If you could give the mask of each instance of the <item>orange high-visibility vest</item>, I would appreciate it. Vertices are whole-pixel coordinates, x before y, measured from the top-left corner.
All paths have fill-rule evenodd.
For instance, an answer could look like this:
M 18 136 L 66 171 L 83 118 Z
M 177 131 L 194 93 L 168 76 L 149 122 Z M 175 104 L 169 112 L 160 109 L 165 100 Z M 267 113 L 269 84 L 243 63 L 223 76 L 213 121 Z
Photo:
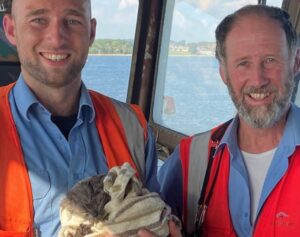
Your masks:
M 300 147 L 297 147 L 294 153 L 289 159 L 289 167 L 285 174 L 277 184 L 265 202 L 257 218 L 253 233 L 253 237 L 259 237 L 264 236 L 273 237 L 300 236 L 300 191 L 299 187 L 300 177 Z M 220 161 L 220 166 L 208 208 L 207 208 L 204 222 L 202 225 L 202 236 L 207 237 L 236 237 L 236 235 L 231 218 L 229 207 L 229 196 L 228 191 L 230 163 L 230 155 L 227 147 L 225 145 L 223 152 L 219 151 L 214 158 L 206 190 L 206 198 L 211 187 L 212 187 L 213 179 L 217 172 L 217 167 Z M 194 221 L 189 217 L 191 210 L 187 209 L 187 204 L 194 195 L 200 196 L 200 193 L 195 193 L 190 188 L 188 193 L 189 182 L 193 182 L 191 179 L 200 173 L 189 175 L 188 167 L 192 159 L 199 159 L 199 152 L 195 152 L 193 148 L 198 146 L 191 146 L 193 139 L 197 139 L 197 135 L 184 141 L 187 144 L 183 144 L 181 153 L 181 160 L 186 163 L 183 167 L 184 180 L 183 181 L 183 194 L 185 205 L 184 212 L 185 220 Z M 198 186 L 203 185 L 198 183 Z M 185 223 L 186 227 L 189 224 Z
M 9 93 L 14 84 L 0 88 L 0 122 L 1 126 L 0 135 L 0 237 L 34 237 L 33 219 L 33 200 L 30 179 L 27 170 L 18 134 L 11 111 L 9 101 Z M 147 123 L 140 109 L 136 106 L 132 106 L 119 102 L 95 92 L 90 91 L 96 114 L 96 125 L 109 168 L 128 162 L 139 172 L 138 176 L 143 177 L 144 154 L 140 146 L 144 149 L 145 140 L 147 136 Z M 127 140 L 129 132 L 134 133 L 134 141 Z

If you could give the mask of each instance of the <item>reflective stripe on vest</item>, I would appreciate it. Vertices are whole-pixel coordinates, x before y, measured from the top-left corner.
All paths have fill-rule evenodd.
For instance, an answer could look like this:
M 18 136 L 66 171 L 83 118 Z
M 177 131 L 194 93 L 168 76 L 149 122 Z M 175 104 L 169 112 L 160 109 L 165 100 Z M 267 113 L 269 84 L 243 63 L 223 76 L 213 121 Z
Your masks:
M 137 106 L 124 103 L 113 99 L 93 91 L 90 91 L 96 113 L 96 123 L 99 133 L 100 140 L 101 140 L 104 152 L 110 167 L 112 167 L 123 163 L 123 160 L 127 160 L 138 172 L 138 175 L 143 182 L 145 182 L 144 177 L 145 156 L 144 152 L 147 133 L 147 124 L 142 112 Z
M 180 156 L 182 165 L 183 177 L 183 220 L 185 228 L 188 234 L 194 232 L 195 227 L 194 222 L 196 215 L 198 207 L 198 199 L 199 199 L 206 170 L 208 161 L 208 147 L 211 131 L 208 131 L 182 140 L 180 144 Z
M 198 203 L 200 196 L 207 169 L 210 152 L 214 152 L 216 148 L 223 136 L 232 119 L 231 119 L 226 122 L 206 132 L 200 133 L 191 137 L 182 140 L 180 144 L 180 157 L 182 165 L 183 183 L 183 216 L 182 218 L 185 229 L 189 235 L 195 231 L 195 219 L 197 214 L 198 208 Z
M 0 139 L 0 237 L 34 237 L 33 220 L 33 201 L 30 180 L 24 160 L 21 146 L 17 131 L 10 108 L 9 99 L 9 92 L 14 84 L 0 88 L 0 122 L 1 126 Z M 140 172 L 140 176 L 143 177 L 143 170 L 144 148 L 147 125 L 141 111 L 135 107 L 132 109 L 124 103 L 118 103 L 105 96 L 91 91 L 91 97 L 94 104 L 96 115 L 96 125 L 107 161 L 109 168 L 128 162 Z M 133 153 L 134 161 L 130 158 Z M 127 137 L 131 133 L 135 135 Z M 138 120 L 140 122 L 129 122 Z M 138 164 L 135 166 L 135 160 Z M 134 139 L 129 141 L 126 139 Z M 137 144 L 136 146 L 131 144 Z
M 144 176 L 145 172 L 145 143 L 147 139 L 147 123 L 142 112 L 138 106 L 131 104 L 127 104 L 113 99 L 111 100 L 114 104 L 115 109 L 116 109 L 124 127 L 130 153 L 136 167 L 139 172 L 139 177 L 145 182 L 146 181 Z

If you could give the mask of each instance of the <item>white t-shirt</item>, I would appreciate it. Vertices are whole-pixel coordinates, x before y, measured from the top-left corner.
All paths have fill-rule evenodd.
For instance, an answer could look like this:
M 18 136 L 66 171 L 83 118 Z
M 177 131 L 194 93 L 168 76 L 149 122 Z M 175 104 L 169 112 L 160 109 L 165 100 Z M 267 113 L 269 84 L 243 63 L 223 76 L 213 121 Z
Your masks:
M 259 154 L 255 154 L 244 152 L 246 151 L 241 151 L 243 156 L 244 160 L 248 173 L 249 182 L 250 188 L 250 192 L 251 198 L 250 196 L 251 204 L 251 223 L 253 224 L 255 221 L 257 213 L 258 204 L 260 199 L 261 193 L 266 176 L 272 160 L 276 151 L 277 148 Z

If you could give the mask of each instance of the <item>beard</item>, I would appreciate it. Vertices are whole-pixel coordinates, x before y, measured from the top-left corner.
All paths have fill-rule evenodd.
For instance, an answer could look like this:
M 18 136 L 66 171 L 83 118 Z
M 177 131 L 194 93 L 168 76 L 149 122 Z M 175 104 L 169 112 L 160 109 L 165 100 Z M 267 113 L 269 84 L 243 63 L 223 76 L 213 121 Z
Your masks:
M 288 79 L 284 85 L 284 90 L 281 94 L 274 85 L 265 85 L 259 88 L 255 87 L 249 87 L 243 88 L 241 97 L 238 97 L 234 91 L 231 82 L 231 78 L 227 75 L 228 86 L 228 90 L 234 104 L 237 110 L 240 117 L 249 125 L 254 128 L 269 128 L 274 126 L 285 115 L 289 108 L 292 95 L 295 83 L 291 71 L 288 75 Z M 246 103 L 245 98 L 246 95 L 249 95 L 249 93 L 275 93 L 275 96 L 271 104 L 260 106 L 250 106 Z
M 21 64 L 22 66 L 27 72 L 31 77 L 47 86 L 56 88 L 63 87 L 63 86 L 71 84 L 74 80 L 78 80 L 78 78 L 81 78 L 81 73 L 83 66 L 84 68 L 86 58 L 82 58 L 80 61 L 74 62 L 67 67 L 63 68 L 53 68 L 51 71 L 46 69 L 42 64 L 42 63 L 24 58 L 23 59 L 20 57 Z

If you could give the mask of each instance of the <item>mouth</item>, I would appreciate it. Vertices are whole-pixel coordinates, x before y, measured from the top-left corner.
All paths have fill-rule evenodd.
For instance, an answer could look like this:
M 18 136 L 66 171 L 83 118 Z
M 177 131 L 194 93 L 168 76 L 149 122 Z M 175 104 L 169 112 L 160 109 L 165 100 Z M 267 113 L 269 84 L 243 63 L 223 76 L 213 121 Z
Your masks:
M 261 100 L 263 100 L 269 97 L 271 93 L 269 92 L 265 93 L 250 93 L 248 94 L 250 98 L 251 98 L 258 101 Z
M 52 61 L 53 62 L 60 62 L 65 60 L 70 57 L 70 54 L 60 53 L 47 53 L 43 52 L 45 53 L 40 53 L 41 55 L 42 56 L 48 60 Z

